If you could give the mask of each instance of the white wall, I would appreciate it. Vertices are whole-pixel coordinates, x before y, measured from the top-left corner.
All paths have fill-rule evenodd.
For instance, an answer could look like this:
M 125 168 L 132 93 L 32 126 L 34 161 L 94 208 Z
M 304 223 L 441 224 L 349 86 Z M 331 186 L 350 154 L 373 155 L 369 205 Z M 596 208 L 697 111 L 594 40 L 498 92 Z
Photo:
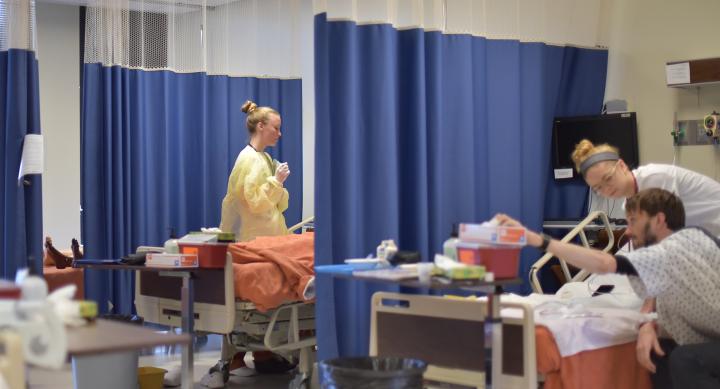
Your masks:
M 617 98 L 628 100 L 629 110 L 637 112 L 641 163 L 655 162 L 672 163 L 674 157 L 678 165 L 697 171 L 720 180 L 720 149 L 716 146 L 686 146 L 674 148 L 670 133 L 673 123 L 673 113 L 677 111 L 679 120 L 700 119 L 714 109 L 720 109 L 720 85 L 707 86 L 697 89 L 678 89 L 666 87 L 665 74 L 665 63 L 670 61 L 716 57 L 720 57 L 720 45 L 717 41 L 719 35 L 717 17 L 720 13 L 720 3 L 716 0 L 613 0 L 610 9 L 609 56 L 608 75 L 605 100 Z
M 303 218 L 314 216 L 315 162 L 315 110 L 314 67 L 314 25 L 313 4 L 312 0 L 302 0 L 301 7 L 302 19 L 310 22 L 300 24 L 300 32 L 302 48 L 299 52 L 300 60 L 300 70 L 302 79 L 303 129 L 303 135 L 302 139 L 303 145 Z
M 41 123 L 45 149 L 45 172 L 43 178 L 43 215 L 44 235 L 52 236 L 56 246 L 61 249 L 69 248 L 72 237 L 80 240 L 80 109 L 79 48 L 79 7 L 75 6 L 38 3 L 36 7 L 37 37 L 38 44 L 40 104 Z

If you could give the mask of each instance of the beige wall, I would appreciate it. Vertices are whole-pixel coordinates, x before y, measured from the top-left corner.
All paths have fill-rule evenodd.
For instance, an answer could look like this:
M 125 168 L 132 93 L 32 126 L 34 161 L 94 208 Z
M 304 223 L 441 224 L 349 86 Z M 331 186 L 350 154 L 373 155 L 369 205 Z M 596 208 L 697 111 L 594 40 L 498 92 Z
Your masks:
M 617 98 L 628 100 L 629 110 L 637 112 L 641 163 L 657 162 L 672 163 L 674 156 L 678 165 L 703 173 L 720 181 L 720 146 L 686 146 L 674 148 L 671 133 L 674 111 L 681 120 L 700 119 L 714 109 L 720 111 L 720 84 L 688 89 L 666 88 L 664 64 L 669 61 L 716 57 L 720 57 L 719 31 L 720 0 L 611 0 L 609 7 L 609 59 L 606 100 Z
M 43 176 L 43 218 L 44 234 L 52 236 L 56 246 L 61 249 L 70 248 L 70 240 L 74 237 L 80 240 L 80 113 L 79 44 L 79 6 L 36 3 L 36 15 L 39 70 L 40 112 L 45 151 L 45 172 Z

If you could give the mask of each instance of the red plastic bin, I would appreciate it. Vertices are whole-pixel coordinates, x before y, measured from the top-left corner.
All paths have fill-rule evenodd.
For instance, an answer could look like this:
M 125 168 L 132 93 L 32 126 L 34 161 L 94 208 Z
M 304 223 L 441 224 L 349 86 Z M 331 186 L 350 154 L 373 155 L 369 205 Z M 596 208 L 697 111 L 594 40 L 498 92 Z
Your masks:
M 463 263 L 470 265 L 483 265 L 487 271 L 493 273 L 495 279 L 501 279 L 514 278 L 518 277 L 519 267 L 519 255 L 522 247 L 496 246 L 486 246 L 478 244 L 468 243 L 459 243 L 457 247 L 458 260 Z
M 0 280 L 0 299 L 20 299 L 21 295 L 21 289 L 19 286 L 12 282 L 4 280 Z
M 198 264 L 200 268 L 224 268 L 226 262 L 226 258 L 228 243 L 179 243 L 178 245 L 181 254 L 196 254 L 198 257 Z

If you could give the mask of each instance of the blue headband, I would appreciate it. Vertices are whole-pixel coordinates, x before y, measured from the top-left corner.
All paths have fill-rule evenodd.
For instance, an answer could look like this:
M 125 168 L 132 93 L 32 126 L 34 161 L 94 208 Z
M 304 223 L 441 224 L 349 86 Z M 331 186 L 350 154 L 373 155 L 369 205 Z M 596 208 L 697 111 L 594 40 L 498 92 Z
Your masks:
M 616 161 L 620 159 L 618 154 L 614 152 L 610 151 L 603 152 L 597 153 L 591 156 L 581 163 L 579 169 L 582 175 L 584 176 L 587 170 L 594 165 L 600 162 L 605 161 Z

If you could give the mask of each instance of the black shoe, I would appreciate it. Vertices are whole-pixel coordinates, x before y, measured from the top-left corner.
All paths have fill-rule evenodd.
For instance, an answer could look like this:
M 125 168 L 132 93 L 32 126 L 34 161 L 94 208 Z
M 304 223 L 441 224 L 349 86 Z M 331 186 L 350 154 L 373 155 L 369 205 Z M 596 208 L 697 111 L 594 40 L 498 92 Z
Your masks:
M 254 363 L 255 369 L 258 373 L 263 374 L 275 374 L 284 373 L 293 369 L 297 366 L 297 363 L 291 363 L 286 359 L 279 355 L 273 354 L 269 359 L 263 360 L 255 360 Z

